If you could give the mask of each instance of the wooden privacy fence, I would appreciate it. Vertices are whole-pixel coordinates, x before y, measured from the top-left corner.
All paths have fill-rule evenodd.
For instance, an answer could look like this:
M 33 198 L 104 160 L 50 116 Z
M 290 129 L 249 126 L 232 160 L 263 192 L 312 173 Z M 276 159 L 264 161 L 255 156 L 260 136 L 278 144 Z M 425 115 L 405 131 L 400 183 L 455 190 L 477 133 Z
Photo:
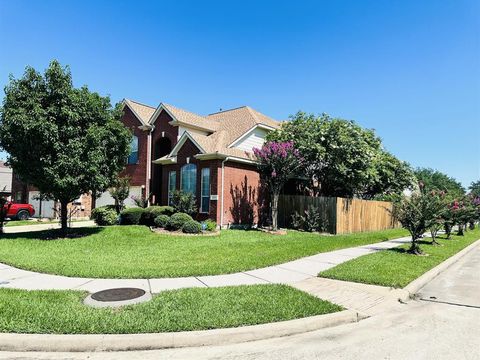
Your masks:
M 311 205 L 317 208 L 322 218 L 326 219 L 328 232 L 335 234 L 339 234 L 370 231 L 383 230 L 398 227 L 398 223 L 395 222 L 390 211 L 392 210 L 392 203 L 383 201 L 379 201 L 326 197 L 315 197 L 296 195 L 281 195 L 279 199 L 278 218 L 278 222 L 280 227 L 290 227 L 292 215 L 296 212 L 303 215 L 305 210 Z

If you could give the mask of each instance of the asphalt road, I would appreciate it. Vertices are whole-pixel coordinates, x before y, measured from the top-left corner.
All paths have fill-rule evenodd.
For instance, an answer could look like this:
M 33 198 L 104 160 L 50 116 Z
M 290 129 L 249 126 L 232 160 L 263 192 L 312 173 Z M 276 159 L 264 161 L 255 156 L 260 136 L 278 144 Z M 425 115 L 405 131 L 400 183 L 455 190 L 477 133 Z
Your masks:
M 169 359 L 276 359 L 407 359 L 449 359 L 480 359 L 480 248 L 477 248 L 432 281 L 419 292 L 419 299 L 405 304 L 396 304 L 386 313 L 355 323 L 289 337 L 225 346 L 129 352 L 105 353 L 0 353 L 0 359 L 126 359 L 130 360 Z

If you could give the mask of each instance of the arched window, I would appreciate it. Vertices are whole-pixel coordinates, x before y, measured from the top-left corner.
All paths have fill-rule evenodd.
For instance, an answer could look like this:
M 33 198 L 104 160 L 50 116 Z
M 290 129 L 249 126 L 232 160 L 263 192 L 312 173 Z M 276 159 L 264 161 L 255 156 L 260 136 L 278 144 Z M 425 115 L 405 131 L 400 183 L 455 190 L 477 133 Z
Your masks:
M 195 194 L 196 194 L 196 166 L 193 164 L 185 164 L 181 169 L 181 190 L 185 192 L 189 192 Z
M 138 162 L 138 142 L 139 144 L 138 138 L 137 136 L 133 136 L 131 143 L 131 150 L 127 163 L 130 164 L 137 164 Z

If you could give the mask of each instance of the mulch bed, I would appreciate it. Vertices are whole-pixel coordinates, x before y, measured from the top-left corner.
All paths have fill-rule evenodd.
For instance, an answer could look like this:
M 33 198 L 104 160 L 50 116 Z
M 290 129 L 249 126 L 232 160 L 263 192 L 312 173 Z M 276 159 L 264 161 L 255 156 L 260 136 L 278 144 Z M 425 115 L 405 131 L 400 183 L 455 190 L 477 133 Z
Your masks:
M 220 230 L 201 232 L 203 233 L 193 234 L 183 233 L 181 230 L 173 231 L 166 230 L 162 228 L 158 228 L 150 227 L 151 231 L 155 233 L 162 234 L 164 234 L 176 236 L 196 236 L 203 237 L 216 236 L 220 235 Z

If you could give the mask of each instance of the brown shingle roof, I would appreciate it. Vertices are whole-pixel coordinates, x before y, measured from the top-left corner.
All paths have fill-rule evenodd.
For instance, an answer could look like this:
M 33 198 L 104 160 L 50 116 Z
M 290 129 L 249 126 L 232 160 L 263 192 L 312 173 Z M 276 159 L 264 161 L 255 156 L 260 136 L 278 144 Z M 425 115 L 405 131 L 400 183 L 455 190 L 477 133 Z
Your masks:
M 149 121 L 154 112 L 155 112 L 156 108 L 128 99 L 124 99 L 125 103 L 127 103 L 129 107 L 133 110 L 135 114 L 143 124 L 147 124 Z
M 178 122 L 197 127 L 213 132 L 218 130 L 218 122 L 210 120 L 202 116 L 196 114 L 176 107 L 162 102 L 163 107 L 175 117 Z
M 240 137 L 256 125 L 263 124 L 277 129 L 280 125 L 279 122 L 247 106 L 237 108 L 219 112 L 208 115 L 207 119 L 217 120 L 220 124 L 220 129 L 227 132 L 226 146 L 230 145 L 232 142 Z

